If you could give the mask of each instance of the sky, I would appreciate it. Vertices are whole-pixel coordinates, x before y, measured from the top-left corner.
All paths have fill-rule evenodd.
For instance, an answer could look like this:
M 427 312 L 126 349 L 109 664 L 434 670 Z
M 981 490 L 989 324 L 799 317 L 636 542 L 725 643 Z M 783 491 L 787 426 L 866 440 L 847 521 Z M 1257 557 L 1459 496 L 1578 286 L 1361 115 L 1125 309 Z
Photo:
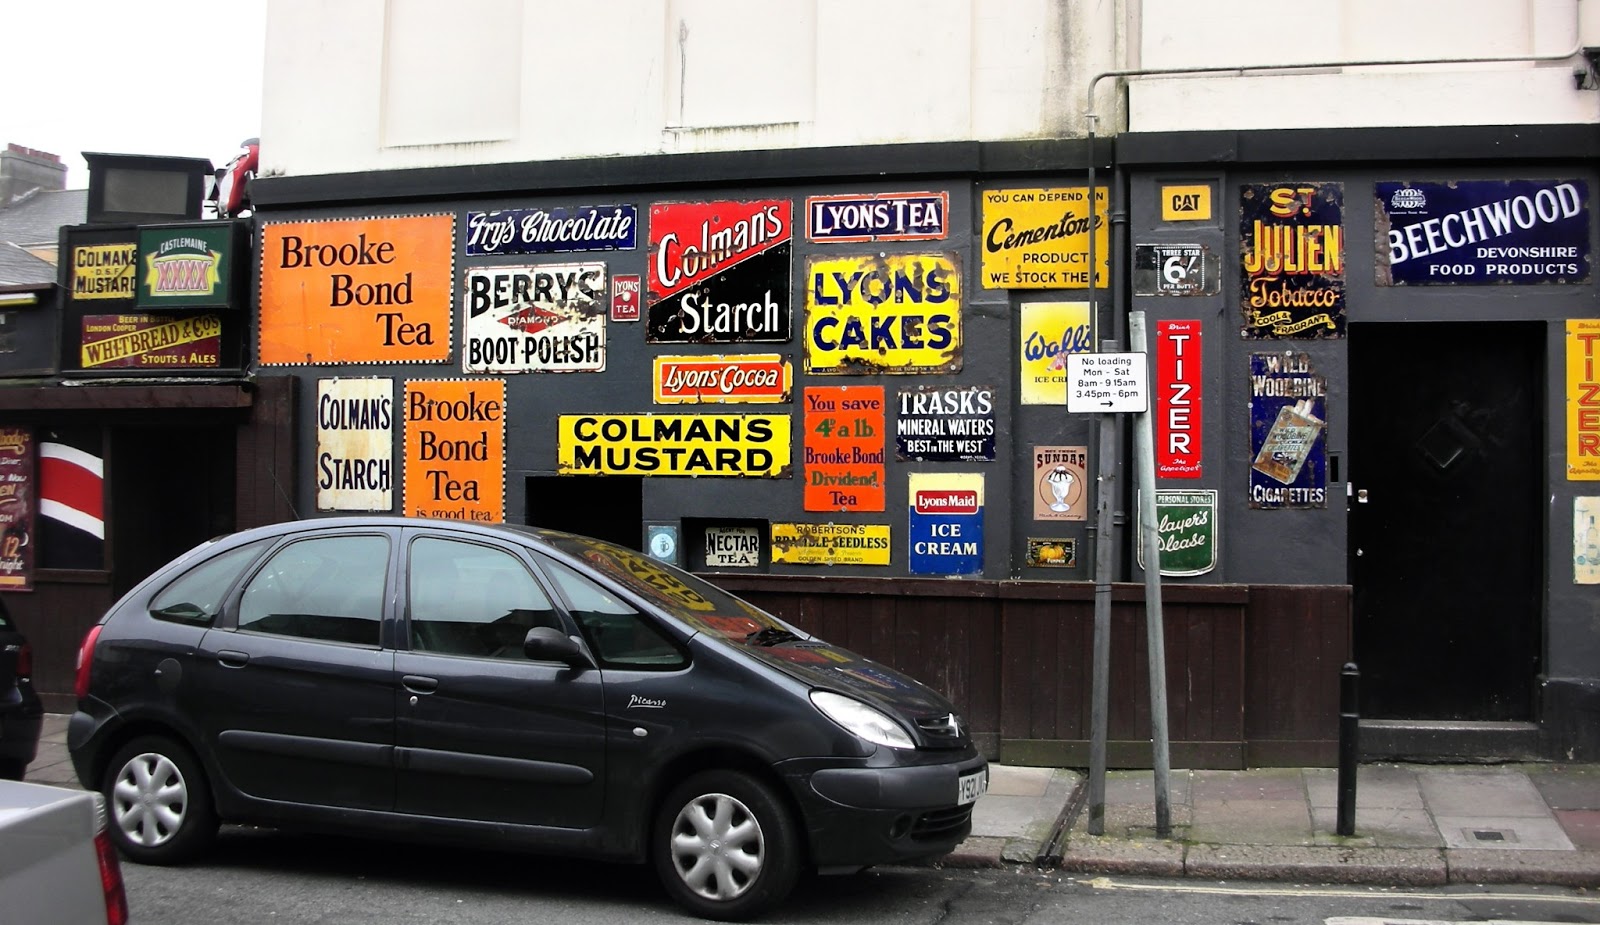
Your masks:
M 86 188 L 89 180 L 81 151 L 202 157 L 219 167 L 231 160 L 245 138 L 259 136 L 266 0 L 3 0 L 5 80 L 0 96 L 0 145 L 11 143 L 59 155 L 68 166 L 67 189 Z

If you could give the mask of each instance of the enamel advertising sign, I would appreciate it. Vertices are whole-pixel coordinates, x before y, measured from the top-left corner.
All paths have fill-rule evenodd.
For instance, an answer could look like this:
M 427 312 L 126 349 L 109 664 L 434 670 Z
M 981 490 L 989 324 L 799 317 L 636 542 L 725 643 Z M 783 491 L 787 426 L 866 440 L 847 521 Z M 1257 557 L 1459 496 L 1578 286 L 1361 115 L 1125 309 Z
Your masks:
M 318 511 L 391 511 L 394 481 L 393 452 L 395 412 L 392 379 L 319 379 L 316 410 L 317 452 L 316 475 Z
M 695 356 L 665 355 L 654 357 L 653 364 L 654 402 L 658 404 L 699 403 L 785 403 L 791 400 L 792 366 L 786 358 L 777 354 L 744 354 Z
M 790 474 L 791 418 L 787 415 L 728 414 L 722 415 L 662 414 L 577 414 L 558 416 L 557 471 L 564 475 L 618 475 L 788 478 Z
M 911 374 L 959 372 L 962 367 L 961 273 L 958 254 L 869 255 L 832 258 L 810 258 L 807 263 L 806 328 L 806 372 L 816 374 Z
M 404 516 L 500 523 L 504 518 L 505 415 L 505 380 L 478 379 L 406 381 L 403 411 L 405 452 Z
M 236 226 L 232 223 L 205 222 L 187 225 L 143 227 L 139 232 L 141 276 L 136 298 L 137 305 L 144 309 L 176 307 L 229 307 L 236 267 Z
M 843 387 L 813 387 L 804 389 L 804 432 L 803 437 L 804 509 L 808 511 L 883 511 L 885 507 L 885 392 L 883 386 L 847 386 Z
M 151 369 L 190 369 L 219 367 L 222 321 L 217 315 L 160 316 L 143 314 L 87 315 L 82 318 L 82 336 L 80 344 L 81 368 L 98 370 L 118 368 Z
M 606 357 L 605 344 L 607 307 L 606 265 L 601 262 L 556 265 L 522 266 L 493 265 L 467 268 L 463 284 L 465 313 L 465 371 L 471 373 L 571 372 L 596 372 L 605 370 Z
M 1070 354 L 1095 352 L 1094 312 L 1089 302 L 1035 302 L 1021 304 L 1021 345 L 1020 391 L 1022 404 L 1066 405 L 1068 390 L 1067 359 Z
M 1339 183 L 1284 183 L 1241 187 L 1241 294 L 1245 336 L 1252 338 L 1307 338 L 1343 336 L 1345 319 L 1344 251 L 1342 218 L 1343 186 Z
M 951 387 L 947 386 L 921 386 L 897 391 L 896 458 L 903 461 L 967 462 L 995 460 L 995 390 L 988 386 Z
M 32 591 L 36 549 L 34 542 L 37 501 L 37 452 L 33 428 L 24 426 L 0 427 L 0 591 Z
M 647 285 L 647 343 L 683 343 L 787 342 L 790 338 L 790 296 L 792 237 L 792 206 L 789 200 L 654 203 L 650 213 L 650 249 Z
M 941 240 L 948 237 L 948 193 L 921 192 L 917 193 L 886 193 L 859 195 L 833 195 L 808 197 L 806 201 L 807 237 L 814 242 L 842 243 L 847 242 Z
M 774 564 L 888 566 L 891 558 L 891 528 L 886 524 L 808 523 L 773 523 L 770 527 L 771 555 Z
M 1088 447 L 1084 446 L 1035 446 L 1034 450 L 1033 469 L 1033 520 L 1086 521 L 1091 501 L 1087 476 Z
M 908 533 L 910 573 L 955 576 L 972 575 L 982 573 L 984 541 L 984 475 L 975 473 L 913 473 L 909 475 Z
M 1250 507 L 1258 509 L 1327 508 L 1326 395 L 1326 381 L 1316 373 L 1307 354 L 1257 353 L 1251 355 L 1251 430 Z
M 1157 490 L 1156 495 L 1158 554 L 1161 576 L 1191 577 L 1210 573 L 1217 563 L 1217 522 L 1218 492 L 1214 490 Z M 1136 544 L 1139 567 L 1147 569 L 1144 544 L 1142 539 Z M 1135 505 L 1136 535 L 1142 536 L 1142 505 Z
M 981 281 L 984 288 L 1009 289 L 1042 289 L 1087 288 L 1089 284 L 1089 200 L 1087 187 L 987 190 L 983 192 Z M 1094 227 L 1098 286 L 1108 285 L 1110 253 L 1106 187 L 1096 187 Z
M 264 365 L 414 362 L 447 362 L 451 357 L 454 215 L 438 214 L 331 221 L 265 223 L 262 230 L 260 296 L 259 357 Z
M 135 286 L 137 275 L 137 245 L 135 241 L 120 242 L 114 239 L 131 234 L 131 232 L 94 229 L 89 232 L 68 231 L 71 258 L 69 275 L 72 301 L 133 299 L 136 294 Z
M 1600 319 L 1568 319 L 1565 325 L 1566 347 L 1566 478 L 1570 481 L 1587 481 L 1600 480 Z
M 1487 180 L 1422 183 L 1378 182 L 1375 186 L 1378 257 L 1375 266 L 1376 285 L 1486 285 L 1512 283 L 1584 283 L 1590 278 L 1588 183 L 1575 180 Z
M 469 212 L 465 250 L 468 256 L 504 254 L 522 255 L 585 251 L 632 250 L 637 243 L 637 208 L 632 205 L 602 205 L 597 206 L 516 209 L 482 212 Z
M 1198 319 L 1186 320 L 1164 320 L 1155 322 L 1156 354 L 1156 415 L 1155 419 L 1156 473 L 1159 478 L 1197 479 L 1202 477 L 1203 444 L 1202 389 L 1202 325 Z

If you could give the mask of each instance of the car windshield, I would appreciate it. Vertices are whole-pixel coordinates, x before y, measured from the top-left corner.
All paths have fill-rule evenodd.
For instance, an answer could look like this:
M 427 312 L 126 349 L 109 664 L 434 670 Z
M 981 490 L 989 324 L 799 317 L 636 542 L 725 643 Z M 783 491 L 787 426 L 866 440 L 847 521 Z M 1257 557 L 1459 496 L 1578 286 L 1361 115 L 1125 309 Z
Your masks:
M 566 534 L 542 533 L 556 548 L 580 559 L 604 575 L 698 628 L 734 640 L 768 645 L 783 638 L 797 638 L 775 617 L 691 574 L 628 549 L 601 541 Z

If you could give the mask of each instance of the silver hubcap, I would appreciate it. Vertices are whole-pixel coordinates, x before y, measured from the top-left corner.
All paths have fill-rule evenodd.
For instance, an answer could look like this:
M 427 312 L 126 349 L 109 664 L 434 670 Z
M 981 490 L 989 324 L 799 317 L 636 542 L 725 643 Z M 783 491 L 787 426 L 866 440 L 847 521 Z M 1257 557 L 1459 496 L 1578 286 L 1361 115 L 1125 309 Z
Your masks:
M 765 858 L 763 835 L 756 818 L 742 802 L 726 794 L 715 793 L 699 796 L 683 807 L 673 823 L 670 848 L 675 869 L 686 885 L 702 898 L 719 901 L 732 900 L 746 892 L 759 877 Z
M 175 836 L 183 822 L 188 800 L 186 783 L 175 764 L 166 756 L 155 753 L 144 753 L 133 758 L 121 768 L 112 789 L 112 810 L 115 823 L 131 843 L 147 847 L 161 846 Z

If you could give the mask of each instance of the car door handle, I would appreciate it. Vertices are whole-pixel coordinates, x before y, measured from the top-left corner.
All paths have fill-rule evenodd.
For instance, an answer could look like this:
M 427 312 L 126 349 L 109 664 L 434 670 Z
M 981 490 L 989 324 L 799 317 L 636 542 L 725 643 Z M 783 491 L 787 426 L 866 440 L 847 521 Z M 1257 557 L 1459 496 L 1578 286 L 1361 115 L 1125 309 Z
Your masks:
M 246 665 L 250 657 L 248 653 L 229 650 L 219 650 L 217 654 L 218 661 L 225 667 L 232 668 L 241 668 Z
M 429 677 L 410 675 L 404 675 L 403 684 L 406 689 L 415 693 L 425 694 L 434 692 L 438 686 L 438 679 Z

